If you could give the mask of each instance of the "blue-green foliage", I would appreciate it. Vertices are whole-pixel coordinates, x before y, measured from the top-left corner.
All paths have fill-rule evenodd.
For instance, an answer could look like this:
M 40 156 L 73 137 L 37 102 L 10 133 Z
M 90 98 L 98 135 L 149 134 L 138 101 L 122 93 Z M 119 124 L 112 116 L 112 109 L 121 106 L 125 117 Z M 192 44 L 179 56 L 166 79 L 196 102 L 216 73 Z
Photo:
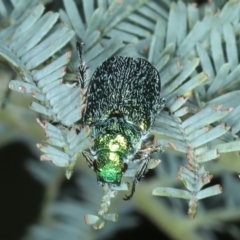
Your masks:
M 224 222 L 239 216 L 239 198 L 237 194 L 240 182 L 234 179 L 226 170 L 237 171 L 240 167 L 239 163 L 231 167 L 231 159 L 221 158 L 221 153 L 240 151 L 240 141 L 238 135 L 240 128 L 239 116 L 240 112 L 239 101 L 239 74 L 240 70 L 239 57 L 240 3 L 236 0 L 230 0 L 224 5 L 221 1 L 197 7 L 193 4 L 187 4 L 180 0 L 176 2 L 170 1 L 138 0 L 122 1 L 92 0 L 86 1 L 63 0 L 64 9 L 59 9 L 57 1 L 52 2 L 53 11 L 46 11 L 44 6 L 48 1 L 13 1 L 6 3 L 0 0 L 0 56 L 17 71 L 21 79 L 12 80 L 9 85 L 10 89 L 30 95 L 36 99 L 29 108 L 41 114 L 41 119 L 37 120 L 46 133 L 47 141 L 46 145 L 38 144 L 38 148 L 44 153 L 40 159 L 52 161 L 55 165 L 66 168 L 66 175 L 69 179 L 76 163 L 77 184 L 84 189 L 88 204 L 70 201 L 67 208 L 63 201 L 55 202 L 55 196 L 43 207 L 49 207 L 51 211 L 46 219 L 40 219 L 40 223 L 32 227 L 25 239 L 47 239 L 53 233 L 55 239 L 85 239 L 90 232 L 89 228 L 78 224 L 85 213 L 93 212 L 101 198 L 100 194 L 96 193 L 97 183 L 91 183 L 96 180 L 81 172 L 86 170 L 84 161 L 76 162 L 82 151 L 90 146 L 89 129 L 81 129 L 77 123 L 81 118 L 81 110 L 83 106 L 83 93 L 77 84 L 77 74 L 78 60 L 75 48 L 76 41 L 81 39 L 85 44 L 83 49 L 85 63 L 89 67 L 88 80 L 98 65 L 113 55 L 121 55 L 148 59 L 160 73 L 162 85 L 162 94 L 171 113 L 163 112 L 157 117 L 152 130 L 157 136 L 157 142 L 164 147 L 166 153 L 163 157 L 154 155 L 153 158 L 162 158 L 162 163 L 156 169 L 157 177 L 152 185 L 153 195 L 188 199 L 188 217 L 194 218 L 199 200 L 208 197 L 214 200 L 216 195 L 222 192 L 219 184 L 201 189 L 212 180 L 212 174 L 223 177 L 223 193 L 218 199 L 222 199 L 225 209 L 220 212 L 222 231 L 231 232 L 231 228 L 224 228 Z M 158 208 L 165 212 L 156 216 L 149 214 L 160 228 L 165 221 L 171 222 L 171 226 L 164 229 L 168 235 L 175 239 L 202 239 L 194 230 L 199 228 L 205 239 L 215 239 L 210 226 L 219 220 L 214 211 L 207 211 L 200 205 L 199 217 L 195 218 L 196 226 L 187 220 L 181 222 L 184 231 L 180 237 L 178 231 L 172 231 L 184 216 L 185 209 L 181 202 L 170 199 L 173 209 L 163 209 L 164 204 L 160 202 Z M 117 214 L 108 212 L 111 198 L 116 197 L 116 191 L 126 190 L 128 186 L 123 182 L 119 188 L 109 189 L 107 185 L 103 187 L 104 195 L 97 215 L 89 214 L 85 216 L 85 221 L 96 229 L 102 228 L 106 221 L 117 221 Z M 49 165 L 41 166 L 27 166 L 35 177 L 46 185 L 52 182 L 52 174 L 56 179 L 61 172 Z M 135 204 L 141 209 L 138 204 L 143 204 L 138 199 L 147 193 L 147 183 L 140 182 Z M 126 173 L 125 177 L 134 177 L 138 164 L 133 165 Z M 49 220 L 58 224 L 51 231 L 44 223 Z M 182 189 L 176 181 L 177 175 L 187 189 Z M 156 207 L 151 198 L 147 198 L 149 208 Z M 114 228 L 128 226 L 128 220 L 124 222 Z M 106 237 L 104 231 L 97 237 L 100 239 Z M 232 235 L 238 240 L 239 229 Z M 220 163 L 210 162 L 220 156 Z M 56 214 L 66 221 L 55 219 Z M 175 155 L 186 156 L 184 160 Z M 44 171 L 50 171 L 47 177 Z M 60 187 L 53 185 L 56 190 Z

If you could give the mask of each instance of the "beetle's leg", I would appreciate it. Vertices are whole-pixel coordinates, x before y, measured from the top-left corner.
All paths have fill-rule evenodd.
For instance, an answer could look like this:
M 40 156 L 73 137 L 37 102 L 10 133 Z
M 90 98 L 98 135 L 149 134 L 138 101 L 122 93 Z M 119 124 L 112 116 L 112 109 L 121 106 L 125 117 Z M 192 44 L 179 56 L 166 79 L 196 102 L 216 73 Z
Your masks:
M 94 170 L 95 171 L 97 171 L 96 160 L 94 159 L 93 158 L 91 154 L 92 153 L 86 152 L 88 151 L 83 151 L 82 153 L 85 158 L 87 163 L 89 167 L 90 168 Z
M 147 152 L 149 154 L 156 152 L 161 153 L 163 152 L 162 146 L 161 145 L 157 145 L 157 146 L 150 147 L 143 149 L 139 150 L 139 152 L 145 152 L 146 153 Z
M 145 173 L 147 169 L 148 163 L 150 158 L 147 156 L 143 161 L 139 167 L 133 181 L 131 192 L 131 194 L 129 195 L 125 195 L 125 199 L 124 197 L 123 200 L 130 200 L 134 194 L 136 187 L 138 183 L 141 179 Z
M 128 168 L 128 164 L 126 163 L 124 163 L 122 168 L 122 172 L 125 173 Z
M 169 115 L 171 115 L 170 109 L 166 106 L 166 103 L 165 98 L 160 98 L 160 99 L 159 114 L 162 110 L 166 110 L 164 111 L 168 112 Z
M 162 146 L 153 146 L 155 147 L 151 147 L 140 150 L 139 153 L 142 153 L 143 155 L 141 159 L 135 160 L 133 161 L 142 161 L 142 162 L 139 167 L 134 178 L 131 191 L 131 194 L 127 196 L 127 194 L 124 199 L 125 200 L 130 200 L 132 197 L 135 191 L 136 187 L 138 183 L 144 175 L 147 169 L 150 158 L 149 155 L 150 154 L 154 152 L 163 152 Z
M 150 134 L 143 140 L 141 148 L 139 151 L 139 153 L 145 153 L 149 155 L 150 154 L 155 152 L 159 152 L 159 153 L 163 152 L 162 146 L 160 145 L 156 145 L 155 136 L 152 134 Z
M 166 106 L 166 102 L 165 98 L 160 98 L 160 108 L 159 106 L 160 110 L 160 111 Z

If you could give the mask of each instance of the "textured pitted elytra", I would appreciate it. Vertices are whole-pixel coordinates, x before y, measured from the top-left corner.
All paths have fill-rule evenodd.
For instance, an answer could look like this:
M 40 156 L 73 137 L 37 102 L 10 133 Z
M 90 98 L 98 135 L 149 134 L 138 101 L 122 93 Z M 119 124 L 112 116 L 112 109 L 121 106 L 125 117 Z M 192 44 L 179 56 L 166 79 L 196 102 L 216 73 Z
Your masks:
M 92 77 L 89 85 L 86 97 L 87 99 L 87 107 L 83 119 L 84 123 L 91 126 L 100 120 L 103 120 L 109 117 L 110 113 L 114 110 L 118 110 L 123 114 L 124 119 L 136 125 L 144 132 L 148 131 L 154 120 L 156 114 L 160 107 L 160 98 L 161 84 L 159 75 L 156 69 L 147 61 L 143 59 L 118 56 L 114 56 L 105 61 L 97 68 Z

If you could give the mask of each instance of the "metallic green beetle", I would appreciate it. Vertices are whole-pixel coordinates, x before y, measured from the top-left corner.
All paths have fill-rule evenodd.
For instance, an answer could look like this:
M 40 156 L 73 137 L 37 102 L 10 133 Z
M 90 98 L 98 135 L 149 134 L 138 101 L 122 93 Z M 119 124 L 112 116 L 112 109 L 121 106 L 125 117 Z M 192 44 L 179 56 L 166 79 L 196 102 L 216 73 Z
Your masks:
M 81 44 L 77 42 L 77 48 L 80 58 L 79 77 L 79 81 L 81 88 L 86 89 L 85 100 L 86 107 L 83 110 L 83 116 L 81 121 L 84 126 L 88 125 L 91 129 L 91 134 L 94 144 L 88 151 L 84 151 L 83 154 L 87 161 L 89 166 L 96 172 L 98 182 L 102 184 L 107 183 L 115 185 L 120 185 L 123 174 L 127 170 L 129 161 L 142 161 L 136 173 L 132 186 L 131 194 L 124 199 L 127 200 L 133 196 L 137 183 L 145 173 L 147 168 L 150 153 L 162 149 L 157 147 L 143 149 L 143 144 L 148 138 L 149 132 L 157 114 L 162 110 L 165 105 L 164 99 L 160 97 L 161 87 L 160 77 L 158 71 L 147 61 L 143 59 L 119 56 L 113 56 L 102 63 L 96 70 L 88 84 L 86 81 L 86 67 L 83 62 Z

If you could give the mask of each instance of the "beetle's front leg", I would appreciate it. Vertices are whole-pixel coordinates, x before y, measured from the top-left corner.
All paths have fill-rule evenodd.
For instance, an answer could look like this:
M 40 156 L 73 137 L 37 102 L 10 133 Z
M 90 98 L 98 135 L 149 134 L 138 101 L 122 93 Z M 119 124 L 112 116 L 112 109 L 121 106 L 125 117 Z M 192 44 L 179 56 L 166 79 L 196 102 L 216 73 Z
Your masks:
M 93 158 L 92 154 L 86 151 L 83 151 L 82 153 L 85 158 L 87 163 L 89 167 L 90 168 L 94 170 L 94 171 L 98 171 L 97 170 L 96 160 Z

